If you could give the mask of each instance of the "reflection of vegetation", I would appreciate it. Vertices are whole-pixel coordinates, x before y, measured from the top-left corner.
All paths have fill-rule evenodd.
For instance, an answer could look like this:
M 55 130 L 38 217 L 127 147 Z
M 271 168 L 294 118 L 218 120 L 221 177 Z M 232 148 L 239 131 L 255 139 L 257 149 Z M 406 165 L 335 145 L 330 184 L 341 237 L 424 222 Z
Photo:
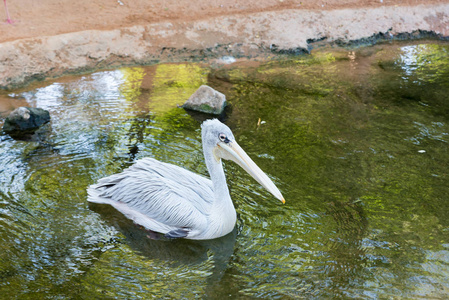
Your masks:
M 123 77 L 123 82 L 121 85 L 120 89 L 126 100 L 133 103 L 139 101 L 139 98 L 142 92 L 141 88 L 143 77 L 144 79 L 145 73 L 144 68 L 135 67 L 133 68 L 125 68 L 121 70 Z
M 449 77 L 449 49 L 445 46 L 434 44 L 422 44 L 414 46 L 407 46 L 402 48 L 402 53 L 396 63 L 403 71 L 408 78 L 407 80 L 417 83 L 419 82 L 434 83 L 445 86 L 449 85 L 447 78 Z
M 364 56 L 352 51 L 347 60 L 342 54 L 318 54 L 307 59 L 297 58 L 279 62 L 274 61 L 255 67 L 222 68 L 209 76 L 226 80 L 227 97 L 233 109 L 227 120 L 238 141 L 259 166 L 271 176 L 285 195 L 287 203 L 283 207 L 237 166 L 225 163 L 230 190 L 239 214 L 239 230 L 234 253 L 220 280 L 214 283 L 218 298 L 225 292 L 233 297 L 291 298 L 341 298 L 438 297 L 448 290 L 447 263 L 449 217 L 447 172 L 449 133 L 447 102 L 448 82 L 447 46 L 420 45 L 389 52 L 383 48 Z M 172 64 L 121 70 L 120 81 L 118 93 L 101 90 L 105 83 L 112 83 L 111 73 L 102 73 L 79 81 L 82 86 L 54 108 L 53 131 L 48 147 L 21 143 L 10 140 L 0 143 L 0 186 L 0 237 L 2 253 L 0 257 L 0 292 L 10 298 L 68 297 L 74 298 L 99 297 L 120 298 L 201 297 L 210 292 L 207 282 L 214 267 L 215 254 L 209 252 L 199 265 L 169 264 L 133 250 L 131 243 L 109 225 L 118 223 L 114 215 L 98 216 L 85 204 L 86 187 L 101 177 L 120 171 L 136 158 L 149 156 L 182 166 L 207 176 L 201 148 L 199 123 L 175 105 L 181 103 L 200 85 L 206 82 L 208 70 L 193 64 Z M 140 246 L 147 232 L 134 228 L 127 237 Z M 36 104 L 42 96 L 46 93 L 36 93 Z M 89 83 L 95 88 L 95 93 L 89 93 Z M 60 89 L 70 93 L 69 84 Z
M 179 133 L 185 122 L 180 122 L 178 118 L 182 117 L 186 121 L 186 115 L 183 110 L 176 108 L 177 104 L 182 104 L 200 85 L 205 83 L 205 78 L 206 74 L 204 69 L 195 64 L 162 64 L 154 67 L 150 67 L 152 72 L 146 73 L 144 68 L 127 68 L 122 70 L 124 77 L 124 81 L 121 87 L 121 91 L 127 101 L 135 103 L 133 109 L 141 108 L 142 112 L 130 121 L 128 148 L 132 159 L 135 157 L 145 139 L 149 138 L 151 133 L 153 136 L 152 141 L 158 140 L 164 144 L 169 144 L 169 139 L 174 130 Z M 160 128 L 156 129 L 152 127 L 152 119 L 162 125 Z M 148 106 L 144 108 L 142 106 L 142 102 Z
M 134 159 L 139 150 L 139 145 L 141 145 L 146 139 L 149 136 L 151 127 L 151 114 L 144 114 L 137 116 L 130 121 L 130 125 L 128 137 L 128 142 L 129 152 L 131 160 L 135 160 Z
M 291 91 L 305 95 L 316 96 L 325 96 L 334 91 L 333 84 L 328 83 L 326 78 L 321 75 L 322 69 L 315 66 L 327 65 L 326 73 L 330 73 L 335 71 L 335 67 L 330 63 L 336 59 L 331 55 L 330 57 L 326 56 L 324 60 L 320 56 L 316 57 L 291 60 L 275 63 L 271 62 L 255 68 L 243 69 L 238 68 L 234 69 L 223 69 L 215 72 L 213 76 L 235 83 L 241 83 L 242 86 L 246 83 L 266 86 L 267 88 L 276 89 L 280 89 L 279 93 L 286 90 Z
M 230 98 L 234 112 L 229 121 L 242 145 L 250 152 L 263 154 L 255 161 L 265 170 L 282 178 L 281 190 L 285 190 L 284 184 L 290 186 L 285 196 L 293 211 L 323 211 L 324 232 L 333 232 L 326 237 L 315 231 L 302 235 L 300 244 L 313 245 L 314 252 L 295 255 L 305 268 L 312 265 L 323 273 L 307 271 L 297 279 L 300 291 L 323 289 L 331 292 L 327 295 L 362 296 L 356 292 L 358 281 L 377 282 L 377 273 L 368 271 L 374 269 L 392 270 L 399 279 L 392 285 L 399 286 L 415 272 L 404 266 L 404 262 L 422 262 L 424 253 L 411 242 L 426 241 L 421 246 L 431 249 L 440 250 L 449 211 L 441 209 L 447 189 L 438 177 L 447 173 L 443 164 L 436 163 L 431 157 L 419 156 L 417 146 L 429 149 L 449 159 L 448 155 L 440 152 L 447 148 L 448 125 L 441 121 L 432 126 L 421 108 L 415 110 L 386 105 L 386 97 L 377 98 L 379 90 L 370 88 L 371 82 L 360 92 L 355 84 L 364 81 L 359 77 L 356 82 L 345 81 L 347 69 L 339 68 L 339 62 L 323 69 L 317 65 L 296 64 L 292 62 L 275 65 L 266 73 L 263 69 L 268 67 L 222 71 L 218 75 L 234 84 Z M 396 84 L 402 84 L 397 73 L 375 71 L 374 81 L 380 87 L 386 83 L 390 102 L 400 98 L 403 92 Z M 295 233 L 282 239 L 288 244 L 298 244 Z M 248 295 L 260 295 L 261 290 L 254 287 Z M 278 229 L 272 228 L 273 232 L 284 232 L 284 226 L 278 225 Z M 267 122 L 257 128 L 258 117 Z M 266 247 L 265 251 L 274 251 L 274 244 Z M 384 74 L 395 74 L 399 80 L 388 77 Z M 350 294 L 342 286 L 350 287 L 354 291 Z M 436 84 L 446 78 L 431 79 Z M 297 229 L 298 223 L 294 222 L 290 225 Z M 261 272 L 270 272 L 261 266 Z M 286 285 L 286 282 L 279 282 L 279 286 Z M 441 96 L 433 101 L 444 100 Z M 249 212 L 241 205 L 239 209 Z M 431 178 L 430 172 L 438 175 Z
M 153 81 L 153 89 L 151 95 L 150 110 L 157 113 L 162 113 L 171 109 L 177 105 L 183 104 L 196 90 L 201 85 L 206 83 L 207 71 L 196 64 L 163 64 L 158 66 Z
M 82 280 L 83 289 L 81 298 L 115 298 L 119 297 L 124 299 L 140 297 L 173 298 L 181 298 L 190 299 L 195 298 L 204 293 L 204 284 L 210 274 L 210 261 L 200 264 L 192 266 L 184 265 L 171 267 L 169 264 L 148 258 L 137 253 L 125 246 L 104 253 L 91 270 L 87 272 Z M 117 285 L 117 277 L 120 278 L 120 286 Z
M 387 102 L 392 100 L 400 105 L 416 104 L 420 104 L 422 109 L 426 109 L 439 116 L 447 116 L 449 113 L 449 107 L 446 100 L 449 92 L 449 59 L 449 51 L 447 46 L 432 44 L 427 44 L 423 45 L 419 45 L 403 47 L 400 55 L 395 61 L 381 60 L 378 65 L 384 70 L 384 77 L 380 81 L 376 93 L 376 97 L 383 98 Z

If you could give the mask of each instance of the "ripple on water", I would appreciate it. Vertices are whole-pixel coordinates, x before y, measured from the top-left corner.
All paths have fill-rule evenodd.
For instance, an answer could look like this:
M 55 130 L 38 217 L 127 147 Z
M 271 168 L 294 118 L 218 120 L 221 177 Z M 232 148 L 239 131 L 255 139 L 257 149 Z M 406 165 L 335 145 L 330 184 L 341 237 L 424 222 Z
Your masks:
M 0 134 L 0 291 L 7 298 L 205 298 L 221 299 L 225 296 L 236 298 L 443 298 L 448 292 L 448 266 L 449 211 L 446 204 L 449 187 L 447 181 L 448 143 L 447 77 L 448 72 L 447 46 L 388 46 L 337 53 L 312 54 L 309 58 L 297 57 L 247 67 L 238 63 L 216 71 L 202 65 L 185 63 L 121 69 L 59 80 L 33 88 L 10 92 L 9 97 L 49 110 L 52 117 L 49 133 L 42 142 L 22 142 Z M 223 92 L 232 106 L 226 120 L 240 144 L 281 190 L 287 202 L 284 206 L 235 164 L 226 161 L 224 166 L 231 195 L 238 213 L 237 229 L 228 236 L 212 241 L 173 241 L 148 239 L 149 234 L 109 206 L 86 203 L 86 188 L 100 178 L 121 171 L 137 159 L 148 156 L 178 165 L 207 177 L 201 146 L 200 120 L 175 106 L 204 82 Z

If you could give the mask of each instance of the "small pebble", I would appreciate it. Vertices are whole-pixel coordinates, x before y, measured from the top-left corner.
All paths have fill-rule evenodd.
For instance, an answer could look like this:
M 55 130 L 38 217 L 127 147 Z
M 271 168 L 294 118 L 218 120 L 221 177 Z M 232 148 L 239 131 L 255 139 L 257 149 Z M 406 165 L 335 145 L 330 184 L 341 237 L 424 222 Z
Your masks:
M 220 61 L 225 64 L 231 64 L 237 61 L 236 60 L 234 57 L 230 56 L 223 56 Z

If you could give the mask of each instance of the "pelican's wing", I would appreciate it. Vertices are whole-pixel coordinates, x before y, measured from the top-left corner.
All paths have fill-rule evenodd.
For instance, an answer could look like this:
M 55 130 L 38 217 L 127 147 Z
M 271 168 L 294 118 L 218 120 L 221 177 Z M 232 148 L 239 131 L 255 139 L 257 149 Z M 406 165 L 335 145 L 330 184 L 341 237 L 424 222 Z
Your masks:
M 153 231 L 171 235 L 184 236 L 193 231 L 207 228 L 207 218 L 208 208 L 214 197 L 211 180 L 171 164 L 163 163 L 151 158 L 143 158 L 122 172 L 102 179 L 95 185 L 90 186 L 88 190 L 89 195 L 88 201 L 92 202 L 109 204 L 113 206 L 135 222 Z

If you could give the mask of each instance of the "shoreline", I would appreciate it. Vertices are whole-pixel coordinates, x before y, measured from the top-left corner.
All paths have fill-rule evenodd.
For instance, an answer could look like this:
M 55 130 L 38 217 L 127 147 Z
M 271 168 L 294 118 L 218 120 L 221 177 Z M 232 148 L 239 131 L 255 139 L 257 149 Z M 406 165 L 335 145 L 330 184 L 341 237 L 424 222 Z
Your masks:
M 375 8 L 320 10 L 291 9 L 221 16 L 215 18 L 190 21 L 167 21 L 110 30 L 88 30 L 56 35 L 21 39 L 0 43 L 0 89 L 10 89 L 20 87 L 32 81 L 123 66 L 146 65 L 161 62 L 171 62 L 227 56 L 242 57 L 254 57 L 278 54 L 298 54 L 307 53 L 315 48 L 330 45 L 341 47 L 356 45 L 372 45 L 381 40 L 397 40 L 425 38 L 434 38 L 446 41 L 449 37 L 449 3 L 441 4 L 406 6 L 387 6 Z

